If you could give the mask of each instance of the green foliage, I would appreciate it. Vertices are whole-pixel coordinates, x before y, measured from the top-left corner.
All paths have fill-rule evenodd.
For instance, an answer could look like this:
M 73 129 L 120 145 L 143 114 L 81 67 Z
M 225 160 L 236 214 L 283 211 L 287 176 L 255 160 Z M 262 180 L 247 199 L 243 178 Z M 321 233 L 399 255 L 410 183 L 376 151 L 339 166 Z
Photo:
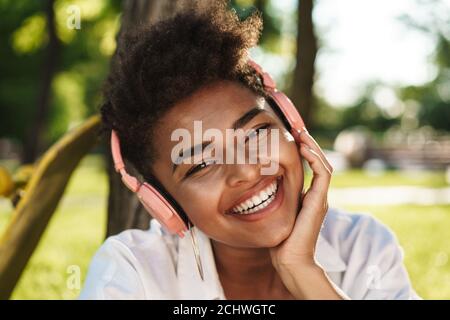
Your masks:
M 338 133 L 345 129 L 358 126 L 362 126 L 373 132 L 384 132 L 394 125 L 399 124 L 401 117 L 392 117 L 387 115 L 383 111 L 374 101 L 372 97 L 376 86 L 374 83 L 366 87 L 366 91 L 356 103 L 350 106 L 343 108 L 335 108 L 319 97 L 316 98 L 316 107 L 313 111 L 314 121 L 311 131 L 322 136 L 327 136 L 330 140 L 334 140 Z
M 71 127 L 95 112 L 100 102 L 100 89 L 109 67 L 109 61 L 115 49 L 115 38 L 119 25 L 119 15 L 122 4 L 118 1 L 57 0 L 54 5 L 57 34 L 62 46 L 57 58 L 57 70 L 52 85 L 52 97 L 45 138 L 48 146 L 55 141 Z M 2 18 L 0 24 L 0 68 L 1 72 L 0 93 L 0 136 L 13 138 L 23 143 L 27 132 L 34 118 L 40 86 L 43 61 L 48 40 L 44 10 L 44 1 L 0 1 L 0 14 Z M 71 17 L 68 8 L 71 4 L 77 6 L 81 9 L 81 30 L 67 28 L 67 20 Z
M 112 1 L 102 0 L 97 1 L 81 0 L 56 0 L 55 5 L 57 34 L 62 46 L 57 63 L 57 71 L 52 84 L 52 97 L 45 137 L 48 146 L 71 127 L 96 112 L 101 100 L 100 89 L 109 67 L 109 62 L 116 45 L 115 41 L 116 33 L 120 26 L 121 1 L 117 0 Z M 43 63 L 48 40 L 44 10 L 44 2 L 3 0 L 0 4 L 0 68 L 1 72 L 0 93 L 0 136 L 12 138 L 24 143 L 26 133 L 34 118 L 40 84 Z M 422 30 L 438 40 L 433 60 L 436 67 L 436 78 L 426 85 L 416 87 L 396 88 L 397 97 L 403 101 L 414 101 L 419 107 L 417 114 L 418 126 L 429 125 L 437 129 L 450 131 L 450 42 L 443 29 L 430 26 L 420 26 Z M 367 86 L 367 90 L 359 101 L 345 109 L 337 109 L 316 96 L 317 106 L 313 111 L 314 119 L 312 130 L 331 140 L 340 130 L 357 125 L 362 125 L 376 132 L 383 132 L 392 126 L 401 124 L 401 115 L 392 118 L 373 102 L 373 91 L 378 84 L 372 83 Z M 266 53 L 279 55 L 292 58 L 295 52 L 296 14 L 295 9 L 289 12 L 278 10 L 274 0 L 233 0 L 229 3 L 237 12 L 242 20 L 256 9 L 260 10 L 263 16 L 264 26 L 260 42 L 262 50 Z M 81 30 L 67 28 L 67 19 L 71 17 L 67 10 L 70 5 L 77 5 L 81 10 Z M 284 79 L 279 82 L 288 84 L 291 80 L 291 74 L 284 74 Z
M 283 41 L 282 26 L 282 17 L 276 11 L 271 8 L 271 1 L 267 0 L 233 0 L 229 2 L 233 9 L 235 9 L 240 19 L 245 19 L 257 9 L 262 15 L 264 25 L 259 44 L 262 48 L 270 52 L 276 53 L 280 53 L 281 43 Z
M 422 86 L 409 86 L 401 89 L 401 97 L 405 100 L 415 101 L 420 107 L 418 113 L 419 125 L 429 125 L 436 129 L 450 131 L 450 39 L 446 38 L 443 34 L 437 34 L 437 44 L 433 59 L 437 70 L 437 75 L 432 81 Z

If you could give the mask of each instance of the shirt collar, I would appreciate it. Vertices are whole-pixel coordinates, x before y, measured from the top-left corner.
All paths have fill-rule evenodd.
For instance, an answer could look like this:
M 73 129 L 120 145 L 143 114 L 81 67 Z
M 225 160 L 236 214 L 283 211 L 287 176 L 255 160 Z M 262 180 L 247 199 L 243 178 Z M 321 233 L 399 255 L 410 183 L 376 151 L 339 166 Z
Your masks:
M 195 259 L 189 232 L 182 238 L 174 235 L 177 248 L 176 266 L 179 289 L 180 299 L 195 299 L 193 300 L 203 299 L 212 300 L 217 299 L 224 300 L 225 296 L 217 271 L 210 239 L 201 231 L 197 228 L 195 228 L 204 275 L 204 282 L 200 277 Z M 320 233 L 317 241 L 315 257 L 325 272 L 329 273 L 336 272 L 343 272 L 346 268 L 346 264 L 341 258 L 337 249 L 333 247 L 327 239 Z
M 202 263 L 204 278 L 204 282 L 200 277 L 197 266 L 191 241 L 191 236 L 189 232 L 182 238 L 178 238 L 178 253 L 177 274 L 179 281 L 179 291 L 181 299 L 192 299 L 196 300 L 201 299 L 213 300 L 217 299 L 221 300 L 225 300 L 225 296 L 217 271 L 210 239 L 202 232 L 197 228 L 194 227 Z

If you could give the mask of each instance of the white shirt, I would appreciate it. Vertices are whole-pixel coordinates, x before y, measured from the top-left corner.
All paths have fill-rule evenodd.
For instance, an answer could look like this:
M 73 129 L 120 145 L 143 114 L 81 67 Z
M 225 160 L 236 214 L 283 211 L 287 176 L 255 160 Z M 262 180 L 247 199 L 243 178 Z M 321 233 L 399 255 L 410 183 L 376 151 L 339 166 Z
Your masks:
M 149 230 L 144 231 L 133 229 L 108 238 L 93 257 L 82 292 L 78 298 L 83 299 L 226 299 L 217 272 L 210 240 L 204 233 L 196 229 L 197 239 L 204 272 L 204 282 L 198 273 L 189 233 L 183 238 L 167 233 L 156 220 L 152 219 Z M 325 220 L 316 247 L 315 257 L 330 279 L 351 299 L 420 299 L 413 289 L 403 262 L 403 252 L 395 236 L 390 229 L 371 216 L 362 214 L 349 214 L 330 207 Z

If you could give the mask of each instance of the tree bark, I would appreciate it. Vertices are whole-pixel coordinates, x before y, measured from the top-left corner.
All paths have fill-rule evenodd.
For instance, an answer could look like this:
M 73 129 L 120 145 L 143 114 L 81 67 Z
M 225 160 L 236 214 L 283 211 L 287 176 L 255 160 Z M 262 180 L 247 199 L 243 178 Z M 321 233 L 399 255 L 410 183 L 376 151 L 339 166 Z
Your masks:
M 49 41 L 46 51 L 46 54 L 41 73 L 41 87 L 38 96 L 36 106 L 36 112 L 34 116 L 34 120 L 27 134 L 22 157 L 22 163 L 33 163 L 36 159 L 42 145 L 42 135 L 45 129 L 49 108 L 51 93 L 51 84 L 54 76 L 60 49 L 60 42 L 56 34 L 55 16 L 54 7 L 54 0 L 47 0 L 45 6 L 45 11 L 48 29 Z
M 314 32 L 314 28 L 312 18 L 313 4 L 313 0 L 299 0 L 298 15 L 297 49 L 296 58 L 297 63 L 294 72 L 293 80 L 290 92 L 291 99 L 298 109 L 307 127 L 311 129 L 313 126 L 311 112 L 314 107 L 314 98 L 312 90 L 313 86 L 315 71 L 314 65 L 317 51 L 317 40 Z
M 106 236 L 117 234 L 124 230 L 133 228 L 144 229 L 148 229 L 149 226 L 150 216 L 140 203 L 136 196 L 129 191 L 123 184 L 121 180 L 120 175 L 115 172 L 111 157 L 109 144 L 107 143 L 106 150 L 108 150 L 107 155 L 109 182 L 108 214 Z M 141 24 L 152 24 L 164 18 L 168 18 L 194 2 L 207 5 L 207 0 L 198 1 L 194 0 L 126 0 L 124 3 L 121 29 L 118 36 L 118 46 L 120 46 L 120 34 L 123 32 Z M 131 166 L 131 164 L 126 163 L 128 172 L 136 176 L 142 180 L 136 169 Z

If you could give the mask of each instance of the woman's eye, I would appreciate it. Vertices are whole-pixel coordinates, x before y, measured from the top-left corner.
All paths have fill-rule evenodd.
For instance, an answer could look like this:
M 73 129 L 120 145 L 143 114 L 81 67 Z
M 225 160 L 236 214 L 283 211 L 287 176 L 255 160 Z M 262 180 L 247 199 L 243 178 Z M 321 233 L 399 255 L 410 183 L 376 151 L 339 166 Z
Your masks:
M 193 167 L 189 169 L 185 176 L 187 177 L 197 172 L 198 172 L 203 169 L 212 164 L 214 164 L 214 161 L 210 160 L 211 161 L 203 161 L 199 164 L 198 165 Z
M 246 142 L 250 139 L 254 138 L 261 133 L 263 129 L 266 129 L 270 127 L 270 124 L 265 124 L 260 127 L 255 129 L 252 129 L 250 133 L 246 136 L 245 142 Z

